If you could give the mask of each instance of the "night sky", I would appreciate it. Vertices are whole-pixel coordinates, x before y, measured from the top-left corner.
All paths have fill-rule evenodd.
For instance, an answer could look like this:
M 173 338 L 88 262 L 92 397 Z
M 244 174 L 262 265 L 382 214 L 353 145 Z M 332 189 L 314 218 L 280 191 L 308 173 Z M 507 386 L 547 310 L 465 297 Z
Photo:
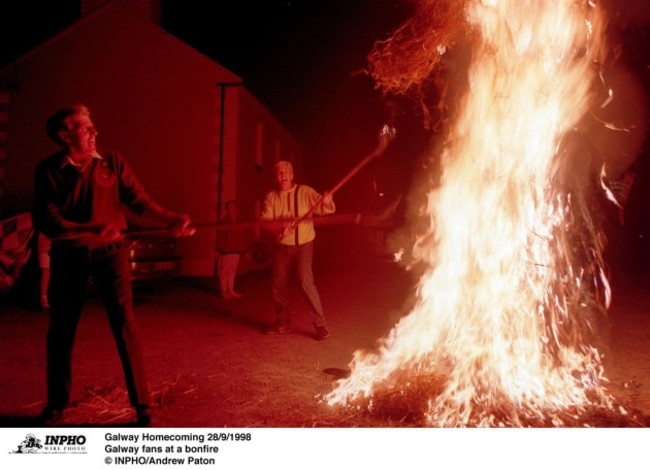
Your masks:
M 240 0 L 234 1 L 162 0 L 162 27 L 241 77 L 250 91 L 268 108 L 302 145 L 308 181 L 321 190 L 331 187 L 376 145 L 378 133 L 388 114 L 381 95 L 367 75 L 358 72 L 367 66 L 366 57 L 375 41 L 385 39 L 413 12 L 414 0 Z M 0 66 L 8 63 L 79 18 L 79 0 L 0 2 Z M 354 180 L 361 186 L 354 192 L 370 206 L 375 204 L 371 200 L 378 192 L 400 193 L 408 186 L 413 165 L 391 158 L 370 166 Z M 345 187 L 340 196 L 346 197 Z
M 331 187 L 376 145 L 378 132 L 389 116 L 381 95 L 367 75 L 358 72 L 367 67 L 366 57 L 375 41 L 385 39 L 412 13 L 413 1 L 383 0 L 281 0 L 218 2 L 218 13 L 212 13 L 210 3 L 199 0 L 165 0 L 162 21 L 163 27 L 241 77 L 248 88 L 302 144 L 308 181 L 321 190 Z M 403 192 L 409 183 L 412 163 L 405 165 L 394 157 L 368 167 L 350 186 L 362 186 L 342 189 L 340 196 L 357 198 L 356 208 L 371 207 L 384 203 L 376 198 L 377 192 L 394 193 Z
M 406 11 L 397 0 L 282 0 L 218 2 L 217 13 L 211 13 L 211 3 L 198 0 L 165 0 L 162 21 L 163 27 L 243 78 L 247 86 L 295 132 L 302 133 L 307 122 L 323 120 L 318 115 L 331 112 L 348 88 L 362 82 L 358 87 L 374 88 L 367 77 L 351 77 L 352 73 L 366 66 L 366 56 L 375 40 L 384 39 L 399 23 Z
M 376 40 L 386 39 L 413 11 L 416 0 L 218 0 L 162 0 L 162 27 L 241 77 L 247 87 L 297 139 L 303 147 L 307 182 L 322 190 L 331 187 L 375 146 L 378 132 L 389 116 L 381 95 L 367 75 L 358 72 L 367 67 L 366 57 Z M 429 137 L 419 125 L 417 116 L 409 122 L 399 124 L 397 139 L 383 158 L 372 164 L 353 180 L 354 192 L 346 187 L 340 193 L 341 198 L 355 199 L 358 210 L 382 205 L 376 196 L 381 192 L 391 195 L 407 191 Z M 0 3 L 0 67 L 75 21 L 79 16 L 79 0 L 48 1 L 23 0 Z M 650 9 L 646 0 L 616 0 L 614 17 L 625 29 L 624 41 L 626 59 L 640 74 L 649 88 L 647 22 L 650 18 Z
M 306 120 L 304 108 L 311 109 L 311 102 L 325 102 L 331 104 L 340 97 L 332 92 L 350 85 L 345 82 L 362 82 L 371 90 L 373 85 L 367 77 L 352 78 L 351 73 L 366 66 L 365 58 L 375 40 L 384 39 L 409 14 L 404 1 L 394 0 L 248 0 L 207 2 L 202 0 L 162 0 L 162 27 L 243 78 L 247 85 L 293 132 L 302 132 Z M 18 2 L 0 2 L 0 66 L 9 62 L 58 32 L 80 17 L 79 0 L 58 0 L 49 2 L 22 0 Z M 323 90 L 330 99 L 323 100 Z

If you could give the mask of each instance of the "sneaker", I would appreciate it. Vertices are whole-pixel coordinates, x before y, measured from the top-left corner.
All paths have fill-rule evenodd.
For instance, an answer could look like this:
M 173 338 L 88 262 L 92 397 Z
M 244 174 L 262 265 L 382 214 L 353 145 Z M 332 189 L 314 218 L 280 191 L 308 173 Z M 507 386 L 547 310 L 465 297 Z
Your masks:
M 326 327 L 322 326 L 318 327 L 316 327 L 315 339 L 318 340 L 322 340 L 328 337 L 329 336 L 329 332 Z
M 266 334 L 273 335 L 284 334 L 289 332 L 291 327 L 277 323 L 270 327 L 266 330 Z
M 49 310 L 50 308 L 50 307 L 47 296 L 41 296 L 40 303 L 41 309 L 45 311 Z

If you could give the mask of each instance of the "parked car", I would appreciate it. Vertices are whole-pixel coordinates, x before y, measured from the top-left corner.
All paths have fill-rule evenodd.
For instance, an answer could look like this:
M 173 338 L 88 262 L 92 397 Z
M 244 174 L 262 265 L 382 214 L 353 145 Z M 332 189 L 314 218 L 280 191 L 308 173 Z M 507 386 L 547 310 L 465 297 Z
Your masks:
M 127 244 L 129 252 L 129 261 L 131 270 L 132 280 L 136 281 L 165 278 L 174 276 L 180 271 L 181 263 L 181 259 L 177 245 L 177 238 L 170 236 L 133 236 L 127 238 Z

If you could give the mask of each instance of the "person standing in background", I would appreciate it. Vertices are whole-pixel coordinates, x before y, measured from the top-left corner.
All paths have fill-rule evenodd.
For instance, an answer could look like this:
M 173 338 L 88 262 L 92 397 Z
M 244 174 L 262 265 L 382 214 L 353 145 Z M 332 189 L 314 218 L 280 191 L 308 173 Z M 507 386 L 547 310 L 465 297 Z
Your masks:
M 241 255 L 248 251 L 248 242 L 246 230 L 233 228 L 232 230 L 226 229 L 218 232 L 217 237 L 217 249 L 219 253 L 217 262 L 217 266 L 220 294 L 223 299 L 233 299 L 240 298 L 243 296 L 236 291 L 234 286 Z M 226 214 L 221 220 L 221 225 L 233 224 L 237 222 L 238 212 L 237 203 L 233 200 L 228 200 L 225 205 Z

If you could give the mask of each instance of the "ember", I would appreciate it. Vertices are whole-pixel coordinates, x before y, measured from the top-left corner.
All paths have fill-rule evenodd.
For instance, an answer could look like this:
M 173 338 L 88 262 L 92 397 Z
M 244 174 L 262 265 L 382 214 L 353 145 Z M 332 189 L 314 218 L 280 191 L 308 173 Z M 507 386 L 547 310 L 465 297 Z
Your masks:
M 440 185 L 429 192 L 426 210 L 431 229 L 414 248 L 414 256 L 428 266 L 418 284 L 416 303 L 411 312 L 398 322 L 376 352 L 355 352 L 349 377 L 341 379 L 325 399 L 331 405 L 375 406 L 404 396 L 403 403 L 415 404 L 428 426 L 567 426 L 601 413 L 621 417 L 626 411 L 616 407 L 605 386 L 602 332 L 610 295 L 602 258 L 603 239 L 590 212 L 598 173 L 581 135 L 585 117 L 597 103 L 595 87 L 601 70 L 607 66 L 608 53 L 604 39 L 605 17 L 598 2 L 573 0 L 459 0 L 455 2 L 423 1 L 417 16 L 397 31 L 390 40 L 378 43 L 370 57 L 372 75 L 384 92 L 416 94 L 424 100 L 427 85 L 442 83 L 444 55 L 460 42 L 470 43 L 472 59 L 467 72 L 468 90 L 458 104 L 445 138 Z

